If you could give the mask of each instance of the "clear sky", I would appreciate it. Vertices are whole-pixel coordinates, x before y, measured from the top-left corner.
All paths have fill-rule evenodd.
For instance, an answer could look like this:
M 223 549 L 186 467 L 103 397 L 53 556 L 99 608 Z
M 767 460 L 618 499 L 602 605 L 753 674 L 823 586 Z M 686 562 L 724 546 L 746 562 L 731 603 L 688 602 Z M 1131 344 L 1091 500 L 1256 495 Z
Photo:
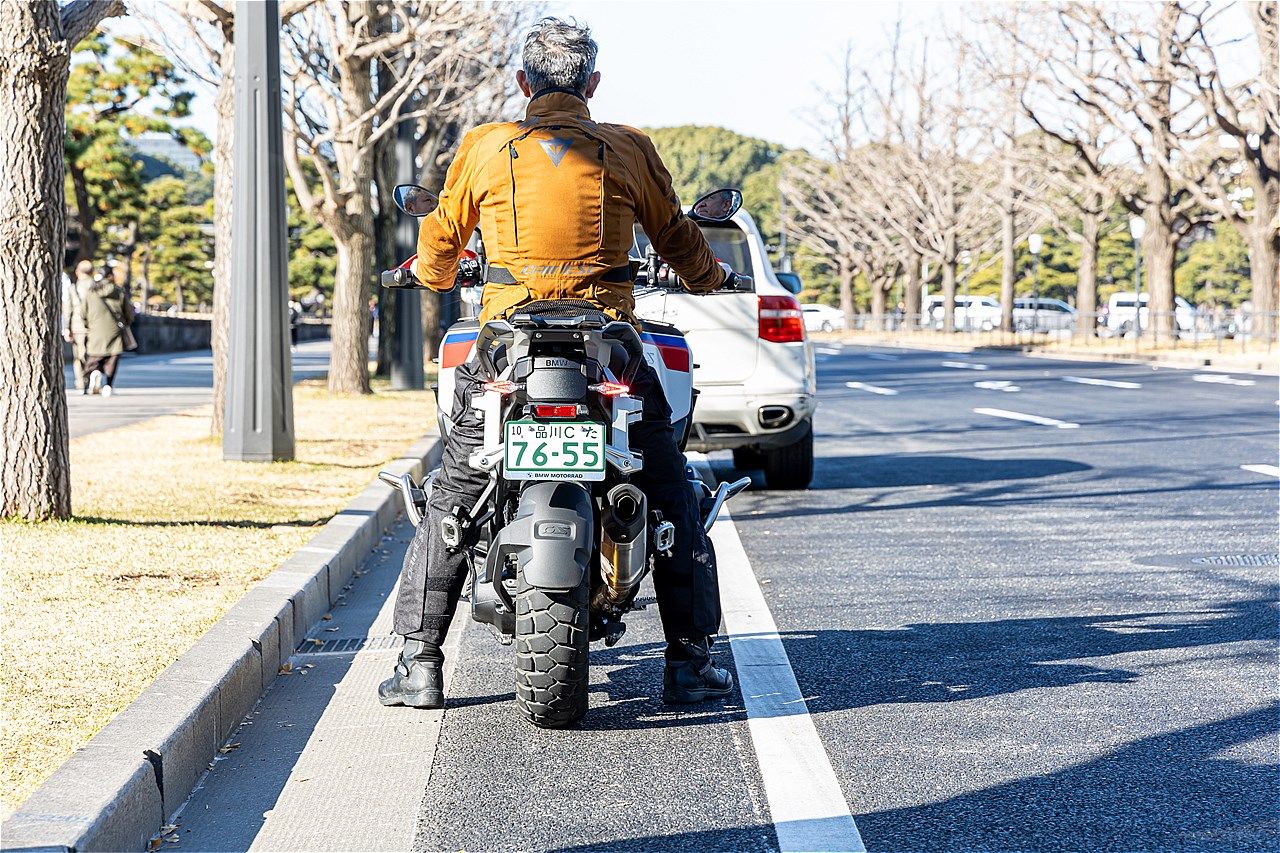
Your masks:
M 867 61 L 886 52 L 893 23 L 901 11 L 906 28 L 918 30 L 940 14 L 940 3 L 917 3 L 792 0 L 788 2 L 714 2 L 710 0 L 564 0 L 551 3 L 551 13 L 588 23 L 601 50 L 597 64 L 603 81 L 591 105 L 595 119 L 647 126 L 690 124 L 717 125 L 794 147 L 818 147 L 821 137 L 812 127 L 812 117 L 822 102 L 822 89 L 838 86 L 846 43 Z

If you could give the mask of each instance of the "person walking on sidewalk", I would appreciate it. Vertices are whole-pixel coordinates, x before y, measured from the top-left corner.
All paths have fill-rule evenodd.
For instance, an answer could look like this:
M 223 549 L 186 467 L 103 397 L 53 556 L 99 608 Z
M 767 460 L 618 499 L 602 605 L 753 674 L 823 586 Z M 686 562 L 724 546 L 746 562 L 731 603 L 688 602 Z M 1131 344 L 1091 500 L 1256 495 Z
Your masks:
M 131 329 L 134 316 L 133 307 L 124 290 L 109 273 L 97 277 L 85 290 L 85 295 L 78 305 L 81 321 L 86 328 L 85 359 L 84 370 L 87 377 L 87 393 L 100 393 L 106 397 L 112 396 L 120 353 L 136 348 Z
M 72 344 L 73 368 L 76 387 L 84 394 L 88 393 L 87 376 L 84 369 L 86 354 L 87 327 L 81 307 L 93 282 L 93 265 L 89 260 L 83 260 L 76 265 L 76 279 L 64 287 L 62 300 L 63 338 Z

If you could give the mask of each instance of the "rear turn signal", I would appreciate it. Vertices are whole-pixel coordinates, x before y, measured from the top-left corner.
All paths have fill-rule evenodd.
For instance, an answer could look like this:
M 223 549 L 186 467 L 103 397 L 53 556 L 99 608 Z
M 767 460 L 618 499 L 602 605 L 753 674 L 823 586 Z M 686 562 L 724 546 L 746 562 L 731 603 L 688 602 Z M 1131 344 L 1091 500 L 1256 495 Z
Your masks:
M 800 342 L 804 340 L 803 315 L 798 301 L 792 296 L 759 295 L 758 299 L 759 337 L 764 340 L 777 343 Z
M 630 389 L 628 385 L 612 382 L 603 382 L 590 386 L 590 390 L 594 391 L 605 397 L 613 397 L 628 394 Z
M 534 418 L 555 419 L 569 419 L 578 416 L 578 408 L 577 404 L 571 405 L 536 404 L 532 406 L 533 414 Z

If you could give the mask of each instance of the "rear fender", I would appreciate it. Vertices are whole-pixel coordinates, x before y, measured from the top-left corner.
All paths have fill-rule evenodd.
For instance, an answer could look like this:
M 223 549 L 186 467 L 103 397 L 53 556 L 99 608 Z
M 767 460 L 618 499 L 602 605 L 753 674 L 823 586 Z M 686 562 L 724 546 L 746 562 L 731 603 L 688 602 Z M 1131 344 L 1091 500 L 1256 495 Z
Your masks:
M 525 580 L 532 586 L 549 591 L 570 591 L 582 582 L 592 555 L 595 528 L 594 505 L 588 490 L 580 484 L 572 482 L 538 482 L 526 487 L 522 492 L 516 516 L 500 533 L 499 539 L 502 551 L 516 554 Z

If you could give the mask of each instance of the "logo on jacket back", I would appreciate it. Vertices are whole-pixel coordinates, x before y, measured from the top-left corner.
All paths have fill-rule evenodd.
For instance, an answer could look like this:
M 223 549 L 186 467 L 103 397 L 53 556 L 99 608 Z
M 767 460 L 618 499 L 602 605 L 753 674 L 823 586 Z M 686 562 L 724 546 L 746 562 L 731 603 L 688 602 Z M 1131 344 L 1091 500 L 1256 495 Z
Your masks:
M 555 167 L 558 167 L 563 158 L 569 149 L 573 140 L 569 138 L 554 137 L 550 139 L 539 143 L 541 147 L 550 159 Z

